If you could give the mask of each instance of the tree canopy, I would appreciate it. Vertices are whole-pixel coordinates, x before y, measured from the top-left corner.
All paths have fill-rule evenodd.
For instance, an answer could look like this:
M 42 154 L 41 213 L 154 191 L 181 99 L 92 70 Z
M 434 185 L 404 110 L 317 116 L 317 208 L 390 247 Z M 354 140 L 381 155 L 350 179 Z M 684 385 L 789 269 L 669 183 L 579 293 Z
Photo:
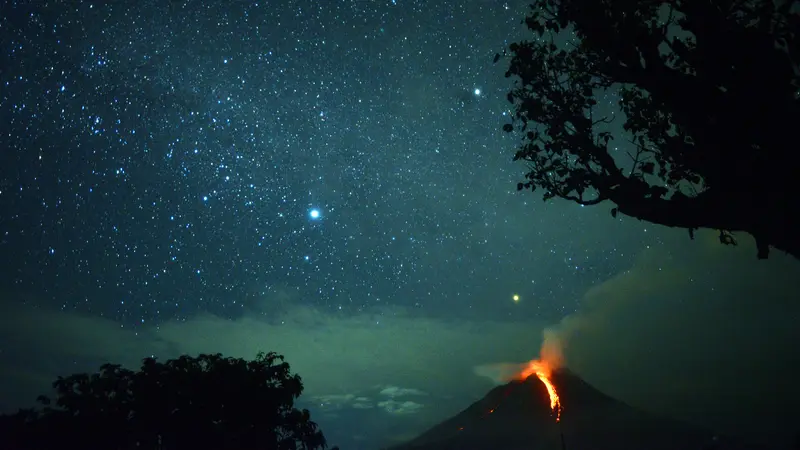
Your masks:
M 202 354 L 197 357 L 183 356 L 162 363 L 153 358 L 145 358 L 140 370 L 135 372 L 114 364 L 104 364 L 96 374 L 81 373 L 59 378 L 53 383 L 56 394 L 54 401 L 42 395 L 38 399 L 44 408 L 21 410 L 16 414 L 3 416 L 0 422 L 0 441 L 5 449 L 29 449 L 78 448 L 86 450 L 145 449 L 173 450 L 206 448 L 221 449 L 326 449 L 325 438 L 306 410 L 294 409 L 293 404 L 304 389 L 300 377 L 292 374 L 283 357 L 274 353 L 259 353 L 253 361 L 224 357 L 219 354 Z
M 518 190 L 541 188 L 545 200 L 556 197 L 587 205 L 613 202 L 612 215 L 621 214 L 658 224 L 694 230 L 704 228 L 719 230 L 720 241 L 734 245 L 733 232 L 747 232 L 755 238 L 759 258 L 768 258 L 770 245 L 800 258 L 800 214 L 796 183 L 800 182 L 800 155 L 795 134 L 800 123 L 800 50 L 797 40 L 800 29 L 799 0 L 534 0 L 525 22 L 534 38 L 511 44 L 506 54 L 510 62 L 506 76 L 517 79 L 507 98 L 514 106 L 512 120 L 503 130 L 522 132 L 522 142 L 513 159 L 527 162 L 529 169 Z

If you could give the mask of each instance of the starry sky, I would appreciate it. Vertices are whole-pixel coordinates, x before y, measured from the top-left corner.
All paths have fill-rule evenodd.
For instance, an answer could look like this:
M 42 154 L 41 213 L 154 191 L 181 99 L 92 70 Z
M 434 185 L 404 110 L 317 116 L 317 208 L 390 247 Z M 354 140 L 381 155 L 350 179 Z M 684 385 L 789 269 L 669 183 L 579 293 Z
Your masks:
M 145 2 L 105 5 L 82 2 L 20 2 L 3 13 L 2 93 L 3 152 L 0 202 L 4 211 L 2 245 L 20 255 L 2 272 L 12 290 L 35 293 L 40 301 L 107 317 L 130 327 L 190 317 L 200 310 L 231 317 L 285 287 L 298 291 L 299 302 L 323 309 L 351 313 L 400 304 L 450 316 L 484 308 L 479 298 L 503 286 L 542 297 L 541 314 L 560 314 L 576 306 L 553 298 L 557 289 L 591 283 L 608 275 L 625 253 L 618 243 L 584 246 L 551 232 L 557 227 L 580 231 L 584 217 L 574 210 L 545 211 L 534 199 L 513 190 L 525 167 L 509 163 L 517 138 L 499 131 L 507 116 L 505 66 L 490 64 L 493 55 L 522 34 L 518 23 L 526 10 L 518 4 L 467 1 L 463 5 L 429 2 Z
M 504 59 L 492 65 L 493 55 L 526 35 L 521 25 L 527 1 L 440 2 L 416 0 L 336 1 L 99 1 L 2 1 L 0 23 L 0 293 L 3 326 L 0 332 L 4 410 L 18 406 L 23 391 L 31 401 L 55 375 L 91 369 L 108 359 L 134 365 L 143 357 L 217 351 L 250 358 L 260 349 L 282 352 L 306 381 L 306 400 L 332 441 L 348 448 L 370 448 L 410 436 L 481 396 L 489 384 L 469 371 L 477 364 L 536 357 L 542 329 L 601 310 L 605 323 L 632 313 L 628 303 L 616 300 L 608 317 L 596 298 L 630 298 L 657 294 L 671 298 L 721 298 L 734 269 L 746 283 L 753 269 L 763 271 L 784 317 L 793 317 L 791 277 L 800 273 L 797 262 L 779 255 L 757 263 L 751 247 L 719 248 L 711 234 L 691 243 L 685 234 L 609 214 L 610 205 L 591 208 L 560 202 L 543 203 L 538 194 L 515 191 L 526 167 L 510 161 L 520 137 L 500 130 L 509 121 Z M 579 336 L 574 364 L 613 390 L 613 379 L 580 354 Z M 601 339 L 594 335 L 582 354 L 603 355 Z M 787 342 L 787 332 L 766 340 L 764 345 Z M 662 324 L 675 309 L 650 316 Z M 648 389 L 618 394 L 635 399 Z M 649 346 L 674 333 L 666 329 Z

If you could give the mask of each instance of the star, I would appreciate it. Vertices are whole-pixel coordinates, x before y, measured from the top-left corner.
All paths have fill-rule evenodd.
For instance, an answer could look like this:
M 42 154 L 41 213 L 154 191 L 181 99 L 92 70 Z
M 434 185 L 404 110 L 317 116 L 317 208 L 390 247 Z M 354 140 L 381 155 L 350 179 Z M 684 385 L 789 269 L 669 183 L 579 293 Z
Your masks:
M 320 210 L 315 208 L 309 211 L 309 216 L 310 218 L 315 220 L 320 218 L 321 216 Z

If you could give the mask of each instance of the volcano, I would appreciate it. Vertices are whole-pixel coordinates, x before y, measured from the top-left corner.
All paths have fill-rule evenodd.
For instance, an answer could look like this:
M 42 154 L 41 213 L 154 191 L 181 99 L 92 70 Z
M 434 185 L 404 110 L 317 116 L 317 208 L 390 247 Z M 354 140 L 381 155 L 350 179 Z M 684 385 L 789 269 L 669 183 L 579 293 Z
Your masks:
M 720 437 L 705 429 L 638 410 L 599 391 L 568 370 L 560 368 L 551 374 L 550 379 L 558 392 L 561 404 L 560 418 L 557 422 L 557 411 L 552 410 L 550 396 L 544 383 L 535 375 L 494 388 L 484 397 L 455 416 L 440 423 L 409 442 L 392 448 L 391 450 L 430 450 L 437 449 L 482 450 L 486 449 L 521 450 L 641 450 L 742 449 L 736 443 Z

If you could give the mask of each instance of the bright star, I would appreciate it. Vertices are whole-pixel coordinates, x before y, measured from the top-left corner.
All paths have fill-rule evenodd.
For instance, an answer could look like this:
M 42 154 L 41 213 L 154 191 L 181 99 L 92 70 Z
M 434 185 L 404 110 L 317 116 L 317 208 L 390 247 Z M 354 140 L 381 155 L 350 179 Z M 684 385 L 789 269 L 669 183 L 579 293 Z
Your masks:
M 474 91 L 474 95 L 476 96 L 480 96 L 482 91 L 481 90 L 480 88 L 475 88 Z
M 320 216 L 321 215 L 319 210 L 317 209 L 311 209 L 309 213 L 310 218 L 313 219 L 318 219 Z
M 517 294 L 515 294 L 512 296 L 512 300 L 515 302 L 519 302 L 520 298 L 521 297 Z

